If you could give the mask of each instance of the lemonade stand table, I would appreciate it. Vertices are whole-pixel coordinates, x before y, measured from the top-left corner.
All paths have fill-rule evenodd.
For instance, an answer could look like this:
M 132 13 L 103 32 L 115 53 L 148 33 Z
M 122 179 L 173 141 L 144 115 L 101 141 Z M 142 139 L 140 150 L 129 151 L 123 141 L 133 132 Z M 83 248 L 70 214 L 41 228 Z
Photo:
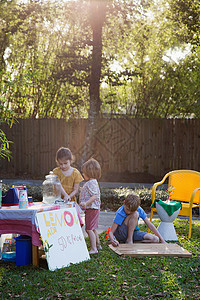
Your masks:
M 81 227 L 83 223 L 78 210 L 78 206 L 75 202 L 71 202 L 63 206 L 63 204 L 46 204 L 42 202 L 35 202 L 33 203 L 29 203 L 27 209 L 19 209 L 19 205 L 11 206 L 4 206 L 0 208 L 0 234 L 16 233 L 17 234 L 30 236 L 32 239 L 32 264 L 37 267 L 39 263 L 38 248 L 41 244 L 40 235 L 39 229 L 36 223 L 36 213 L 42 212 L 61 209 L 65 207 L 75 207 L 77 212 L 78 217 Z
M 30 236 L 32 239 L 32 261 L 33 265 L 38 266 L 38 247 L 41 246 L 40 234 L 39 234 L 35 220 L 36 213 L 39 212 L 60 209 L 60 205 L 51 205 L 45 204 L 41 202 L 36 202 L 28 204 L 28 209 L 19 209 L 19 205 L 1 207 L 0 212 L 0 234 L 16 233 L 17 234 Z
M 181 207 L 182 206 L 180 202 L 168 201 L 163 201 L 159 199 L 155 199 L 151 207 L 156 207 L 157 213 L 161 220 L 161 222 L 158 227 L 159 232 L 166 241 L 176 241 L 178 240 L 174 226 L 173 222 L 179 214 Z

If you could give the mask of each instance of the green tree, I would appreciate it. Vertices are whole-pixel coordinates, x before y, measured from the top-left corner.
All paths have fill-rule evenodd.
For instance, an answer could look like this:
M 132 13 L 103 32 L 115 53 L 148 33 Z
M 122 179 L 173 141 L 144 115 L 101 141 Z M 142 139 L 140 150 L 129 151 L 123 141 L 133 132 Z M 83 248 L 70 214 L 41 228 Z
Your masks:
M 169 16 L 177 27 L 182 29 L 181 31 L 181 35 L 178 36 L 184 41 L 190 43 L 194 46 L 200 46 L 200 4 L 199 0 L 169 0 L 169 8 L 170 8 L 169 12 L 170 12 Z
M 152 118 L 156 117 L 183 116 L 198 112 L 195 108 L 198 101 L 197 81 L 198 67 L 197 60 L 198 54 L 179 63 L 163 60 L 168 50 L 177 47 L 184 47 L 186 42 L 185 25 L 172 19 L 172 13 L 169 9 L 168 2 L 160 0 L 158 6 L 156 1 L 117 0 L 103 1 L 89 0 L 65 1 L 64 2 L 52 1 L 32 1 L 20 5 L 15 1 L 4 1 L 3 9 L 0 13 L 0 19 L 7 34 L 7 42 L 1 53 L 3 69 L 1 76 L 1 91 L 0 98 L 5 107 L 11 107 L 16 113 L 18 117 L 47 118 L 63 118 L 88 117 L 88 126 L 85 147 L 92 149 L 93 140 L 99 116 L 105 113 L 116 115 L 116 113 L 136 117 Z M 184 81 L 185 97 L 180 82 L 180 78 Z M 186 82 L 185 78 L 190 78 L 190 87 Z M 85 150 L 85 157 L 90 155 L 93 150 L 89 153 Z M 120 70 L 114 70 L 113 66 L 118 66 Z M 187 109 L 191 100 L 191 110 Z M 195 68 L 190 67 L 193 61 Z M 4 35 L 0 35 L 3 41 Z
M 80 49 L 81 41 L 80 37 L 82 32 L 74 21 L 74 2 L 69 2 L 61 6 L 56 3 L 40 3 L 32 1 L 22 9 L 30 12 L 22 27 L 19 27 L 17 32 L 11 37 L 6 60 L 7 70 L 4 75 L 1 92 L 1 98 L 7 106 L 11 106 L 19 117 L 44 118 L 49 117 L 68 118 L 79 117 L 85 115 L 85 99 L 88 99 L 87 94 L 85 77 L 88 77 L 88 73 L 81 69 L 83 65 L 87 65 L 82 60 L 84 48 Z
M 8 140 L 5 134 L 1 128 L 0 129 L 0 158 L 7 158 L 9 161 L 12 156 L 11 157 L 11 152 L 9 148 L 11 141 Z M 15 120 L 14 114 L 11 111 L 7 109 L 0 103 L 0 125 L 4 123 L 9 125 L 11 128 Z
M 112 104 L 114 111 L 136 117 L 141 117 L 150 118 L 148 117 L 164 116 L 165 111 L 160 115 L 157 108 L 162 105 L 162 101 L 165 102 L 167 95 L 160 93 L 163 89 L 164 82 L 162 78 L 168 64 L 163 59 L 166 50 L 173 46 L 177 41 L 171 38 L 172 35 L 171 22 L 165 22 L 167 8 L 163 5 L 161 10 L 155 7 L 154 2 L 149 1 L 142 5 L 135 2 L 131 7 L 132 14 L 130 14 L 130 4 L 126 7 L 126 11 L 122 10 L 121 17 L 121 24 L 126 24 L 123 26 L 115 26 L 114 30 L 119 32 L 111 33 L 115 36 L 122 36 L 122 38 L 114 42 L 118 45 L 119 51 L 114 52 L 115 48 L 110 49 L 109 44 L 107 49 L 122 70 L 118 72 L 115 72 L 114 76 L 107 77 L 107 82 L 113 99 Z M 105 105 L 106 109 L 109 105 Z
M 141 118 L 195 117 L 199 117 L 199 93 L 197 76 L 199 68 L 198 63 L 198 53 L 194 54 L 190 53 L 183 59 L 177 62 L 172 59 L 165 60 L 169 51 L 174 49 L 183 50 L 187 45 L 185 37 L 184 26 L 178 26 L 178 22 L 172 20 L 167 1 L 159 1 L 159 5 L 153 1 L 148 1 L 145 6 L 132 6 L 132 14 L 122 14 L 125 26 L 118 26 L 114 19 L 109 18 L 110 22 L 115 24 L 115 35 L 111 29 L 113 27 L 109 25 L 107 30 L 110 30 L 110 35 L 122 38 L 117 39 L 113 38 L 119 50 L 118 52 L 112 44 L 106 46 L 106 51 L 109 52 L 110 62 L 114 61 L 119 70 L 114 72 L 107 73 L 105 80 L 107 87 L 102 90 L 102 95 L 105 100 L 102 107 L 104 111 L 116 115 L 132 116 Z M 117 14 L 118 20 L 120 15 L 121 14 Z

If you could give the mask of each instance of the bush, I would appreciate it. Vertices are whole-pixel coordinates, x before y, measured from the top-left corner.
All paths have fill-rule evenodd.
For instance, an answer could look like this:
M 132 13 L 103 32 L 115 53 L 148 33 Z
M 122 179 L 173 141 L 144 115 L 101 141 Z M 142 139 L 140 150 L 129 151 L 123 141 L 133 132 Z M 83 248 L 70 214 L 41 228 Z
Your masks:
M 33 200 L 33 201 L 40 202 L 42 201 L 42 188 L 41 186 L 31 185 L 26 185 L 28 192 L 28 196 L 32 196 Z M 8 184 L 3 184 L 2 187 L 2 195 L 6 195 L 7 191 L 13 186 Z
M 151 189 L 149 189 L 144 187 L 139 189 L 122 188 L 108 189 L 101 188 L 101 209 L 106 209 L 110 210 L 115 211 L 122 205 L 125 198 L 128 193 L 134 192 L 139 195 L 139 196 L 141 200 L 141 206 L 146 212 L 150 212 L 150 207 L 152 202 L 151 197 Z M 42 201 L 42 187 L 40 186 L 27 185 L 28 195 L 33 197 L 33 201 L 39 202 Z M 166 191 L 162 190 L 158 190 L 156 193 L 156 198 L 158 198 L 162 200 L 166 200 L 167 196 L 167 195 Z M 10 187 L 11 189 L 11 185 L 3 184 L 3 188 L 2 190 L 4 196 Z M 78 194 L 77 198 L 78 200 L 79 196 Z
M 101 189 L 101 201 L 102 203 L 101 208 L 104 209 L 108 209 L 116 211 L 123 203 L 124 200 L 127 194 L 134 192 L 140 197 L 141 201 L 141 206 L 146 212 L 150 212 L 150 207 L 152 203 L 151 196 L 151 189 L 150 189 L 143 187 L 144 188 L 134 189 L 127 188 L 107 189 Z M 162 190 L 158 190 L 156 193 L 156 198 L 158 198 L 162 200 L 166 200 L 167 199 L 167 195 L 166 191 Z

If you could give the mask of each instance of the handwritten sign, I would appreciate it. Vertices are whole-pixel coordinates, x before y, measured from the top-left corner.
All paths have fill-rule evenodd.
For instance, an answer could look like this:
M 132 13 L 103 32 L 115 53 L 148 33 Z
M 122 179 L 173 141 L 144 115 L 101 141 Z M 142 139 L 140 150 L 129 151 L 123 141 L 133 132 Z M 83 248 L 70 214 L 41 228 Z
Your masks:
M 78 263 L 90 259 L 89 255 L 83 234 L 75 208 L 67 208 L 64 209 L 49 211 L 39 213 L 38 212 L 36 216 L 39 228 L 43 243 L 43 245 L 49 269 L 53 271 L 53 270 L 65 267 L 72 263 Z

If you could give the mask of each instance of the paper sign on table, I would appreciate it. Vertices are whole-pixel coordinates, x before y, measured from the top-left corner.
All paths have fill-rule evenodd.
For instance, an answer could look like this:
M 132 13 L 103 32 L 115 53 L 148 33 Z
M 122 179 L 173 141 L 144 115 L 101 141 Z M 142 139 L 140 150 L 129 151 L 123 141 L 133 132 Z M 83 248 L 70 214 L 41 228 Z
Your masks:
M 64 209 L 49 211 L 39 213 L 38 212 L 36 216 L 39 227 L 40 232 L 42 239 L 48 265 L 49 269 L 53 271 L 54 269 L 65 267 L 72 263 L 78 263 L 90 259 L 89 255 L 83 234 L 75 208 L 67 208 Z

